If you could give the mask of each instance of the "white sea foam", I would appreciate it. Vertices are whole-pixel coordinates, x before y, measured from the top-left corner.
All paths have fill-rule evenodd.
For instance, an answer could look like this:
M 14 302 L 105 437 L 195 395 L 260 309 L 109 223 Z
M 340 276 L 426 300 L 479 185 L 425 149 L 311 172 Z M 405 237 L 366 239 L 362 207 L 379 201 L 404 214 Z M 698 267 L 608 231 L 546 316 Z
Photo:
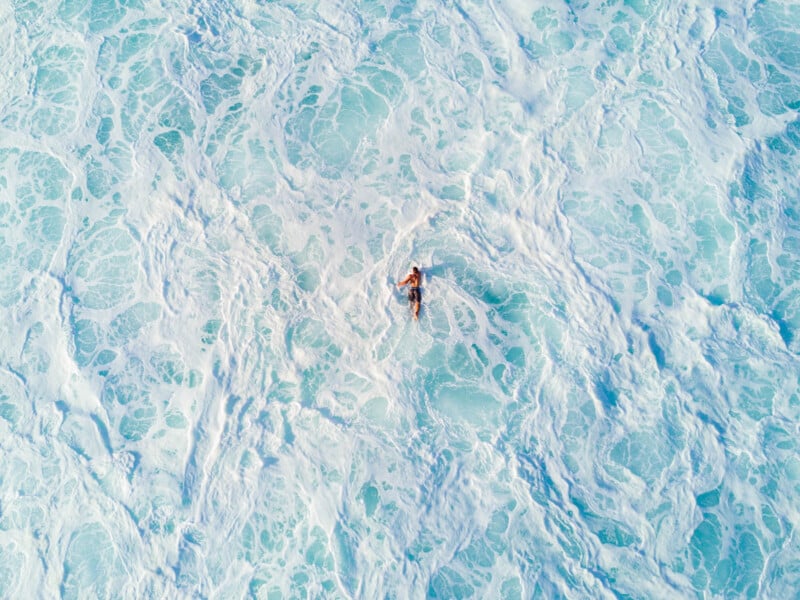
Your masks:
M 800 238 L 796 157 L 800 144 L 800 8 L 793 4 L 699 5 L 675 3 L 378 2 L 133 2 L 65 0 L 0 7 L 4 68 L 0 76 L 0 325 L 0 597 L 133 597 L 585 598 L 777 597 L 797 589 L 800 554 L 795 538 L 800 460 L 797 449 Z M 414 322 L 396 283 L 415 263 L 425 272 L 421 321 Z

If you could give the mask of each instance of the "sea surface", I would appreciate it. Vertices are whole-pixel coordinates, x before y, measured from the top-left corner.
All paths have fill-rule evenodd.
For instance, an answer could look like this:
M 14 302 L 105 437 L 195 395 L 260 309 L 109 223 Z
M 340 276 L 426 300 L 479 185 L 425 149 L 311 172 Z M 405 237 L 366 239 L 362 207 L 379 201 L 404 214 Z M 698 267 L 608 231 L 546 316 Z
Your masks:
M 796 598 L 800 581 L 800 3 L 773 1 L 539 0 L 4 0 L 0 10 L 0 598 L 424 598 L 551 599 Z M 421 319 L 415 322 L 398 282 L 415 264 L 424 272 Z

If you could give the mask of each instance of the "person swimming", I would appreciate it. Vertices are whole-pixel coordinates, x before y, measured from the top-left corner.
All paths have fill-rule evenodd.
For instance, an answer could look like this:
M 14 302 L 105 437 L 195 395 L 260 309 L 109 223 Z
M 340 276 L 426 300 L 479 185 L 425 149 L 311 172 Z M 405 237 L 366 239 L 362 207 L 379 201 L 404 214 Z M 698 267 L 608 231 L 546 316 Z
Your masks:
M 421 279 L 421 273 L 418 268 L 414 266 L 411 273 L 404 279 L 398 282 L 397 286 L 400 288 L 408 284 L 411 286 L 408 293 L 408 298 L 409 302 L 414 304 L 414 320 L 418 319 L 418 317 L 421 305 L 421 293 L 420 289 Z

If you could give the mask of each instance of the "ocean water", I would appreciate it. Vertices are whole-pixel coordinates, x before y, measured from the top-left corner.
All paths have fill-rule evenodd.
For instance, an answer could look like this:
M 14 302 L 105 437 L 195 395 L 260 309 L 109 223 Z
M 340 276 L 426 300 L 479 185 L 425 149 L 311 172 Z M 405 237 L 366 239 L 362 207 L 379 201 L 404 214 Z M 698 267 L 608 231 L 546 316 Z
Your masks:
M 798 435 L 800 408 L 800 3 L 771 1 L 284 0 L 10 0 L 0 3 L 0 540 L 0 598 L 794 598 L 800 589 L 800 457 Z M 396 283 L 415 264 L 424 270 L 422 313 L 416 323 Z

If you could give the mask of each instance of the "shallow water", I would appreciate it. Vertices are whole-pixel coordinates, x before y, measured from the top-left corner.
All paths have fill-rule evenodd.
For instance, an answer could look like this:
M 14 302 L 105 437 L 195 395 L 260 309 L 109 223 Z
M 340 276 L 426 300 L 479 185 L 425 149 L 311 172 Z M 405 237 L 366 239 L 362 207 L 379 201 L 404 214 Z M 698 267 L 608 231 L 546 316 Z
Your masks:
M 65 0 L 0 6 L 4 68 L 0 74 L 0 293 L 0 597 L 547 598 L 788 597 L 800 587 L 798 414 L 800 410 L 800 216 L 797 156 L 800 145 L 800 5 L 785 3 L 551 2 L 453 1 L 270 2 Z M 414 263 L 424 270 L 423 309 L 417 324 L 395 284 Z

